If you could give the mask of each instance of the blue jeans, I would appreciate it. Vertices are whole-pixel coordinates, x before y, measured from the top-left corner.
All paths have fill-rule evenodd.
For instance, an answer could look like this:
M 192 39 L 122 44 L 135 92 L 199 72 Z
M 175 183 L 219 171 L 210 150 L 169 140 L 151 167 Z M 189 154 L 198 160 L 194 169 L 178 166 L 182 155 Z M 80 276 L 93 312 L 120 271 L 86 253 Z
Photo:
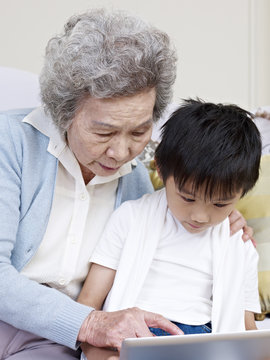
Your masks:
M 180 328 L 184 333 L 185 334 L 194 334 L 207 333 L 211 333 L 211 322 L 208 323 L 204 325 L 188 325 L 172 321 L 172 322 Z M 150 331 L 157 336 L 170 336 L 171 334 L 159 328 L 155 328 L 149 327 Z

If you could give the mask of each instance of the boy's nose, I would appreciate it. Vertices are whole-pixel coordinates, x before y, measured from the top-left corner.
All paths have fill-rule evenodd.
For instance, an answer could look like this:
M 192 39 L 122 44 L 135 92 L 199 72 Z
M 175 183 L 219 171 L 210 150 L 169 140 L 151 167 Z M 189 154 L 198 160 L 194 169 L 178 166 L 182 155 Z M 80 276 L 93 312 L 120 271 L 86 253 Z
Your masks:
M 203 211 L 195 211 L 197 212 L 193 212 L 191 216 L 191 220 L 198 223 L 208 223 L 210 219 L 209 214 L 208 216 L 207 212 Z

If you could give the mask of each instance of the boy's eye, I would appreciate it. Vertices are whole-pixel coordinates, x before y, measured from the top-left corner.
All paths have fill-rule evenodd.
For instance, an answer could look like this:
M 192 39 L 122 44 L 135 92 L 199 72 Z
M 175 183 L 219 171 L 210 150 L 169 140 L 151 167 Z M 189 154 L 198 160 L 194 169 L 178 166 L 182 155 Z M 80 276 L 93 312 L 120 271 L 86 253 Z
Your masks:
M 226 206 L 229 204 L 220 204 L 218 203 L 213 205 L 219 208 L 221 208 Z
M 193 202 L 196 200 L 182 196 L 180 197 L 186 202 Z

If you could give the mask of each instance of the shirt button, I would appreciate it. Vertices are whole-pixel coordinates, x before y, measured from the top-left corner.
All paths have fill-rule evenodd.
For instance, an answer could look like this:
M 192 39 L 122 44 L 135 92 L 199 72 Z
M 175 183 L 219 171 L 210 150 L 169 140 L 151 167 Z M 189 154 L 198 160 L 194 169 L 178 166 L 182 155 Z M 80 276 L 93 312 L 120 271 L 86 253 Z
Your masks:
M 63 278 L 59 280 L 59 284 L 61 285 L 65 285 L 65 278 L 64 280 Z
M 73 244 L 75 244 L 77 241 L 75 235 L 70 235 L 69 238 L 70 238 L 70 242 Z
M 84 192 L 80 194 L 80 199 L 84 201 L 84 199 L 85 201 L 87 197 L 86 192 L 85 194 Z

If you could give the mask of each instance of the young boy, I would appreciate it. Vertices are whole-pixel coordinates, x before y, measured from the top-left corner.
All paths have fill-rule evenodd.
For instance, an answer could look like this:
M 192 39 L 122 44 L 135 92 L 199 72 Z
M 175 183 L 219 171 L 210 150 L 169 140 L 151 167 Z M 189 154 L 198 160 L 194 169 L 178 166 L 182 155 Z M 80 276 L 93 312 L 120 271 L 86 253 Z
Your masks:
M 237 201 L 253 187 L 258 178 L 261 153 L 261 142 L 259 133 L 248 112 L 234 105 L 228 105 L 205 103 L 199 100 L 186 100 L 182 106 L 174 112 L 162 130 L 162 139 L 156 151 L 156 163 L 165 188 L 152 194 L 145 195 L 139 200 L 124 202 L 113 214 L 96 249 L 90 260 L 92 264 L 78 301 L 93 307 L 110 311 L 118 310 L 134 306 L 161 314 L 175 323 L 186 333 L 221 332 L 241 331 L 245 329 L 256 329 L 253 312 L 260 312 L 257 284 L 257 254 L 250 240 L 245 244 L 241 239 L 241 231 L 231 237 L 228 218 Z M 162 330 L 150 328 L 157 335 L 166 335 Z

